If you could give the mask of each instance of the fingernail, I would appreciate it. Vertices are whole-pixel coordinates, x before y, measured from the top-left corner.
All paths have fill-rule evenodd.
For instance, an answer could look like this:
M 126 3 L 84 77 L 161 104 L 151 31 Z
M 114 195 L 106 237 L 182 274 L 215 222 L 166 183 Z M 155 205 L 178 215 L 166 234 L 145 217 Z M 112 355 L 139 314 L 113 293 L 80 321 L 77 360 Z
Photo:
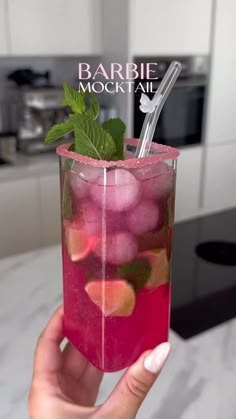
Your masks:
M 145 369 L 152 373 L 156 374 L 160 371 L 168 357 L 170 350 L 170 344 L 167 342 L 165 342 L 156 347 L 146 358 L 144 361 L 144 365 Z

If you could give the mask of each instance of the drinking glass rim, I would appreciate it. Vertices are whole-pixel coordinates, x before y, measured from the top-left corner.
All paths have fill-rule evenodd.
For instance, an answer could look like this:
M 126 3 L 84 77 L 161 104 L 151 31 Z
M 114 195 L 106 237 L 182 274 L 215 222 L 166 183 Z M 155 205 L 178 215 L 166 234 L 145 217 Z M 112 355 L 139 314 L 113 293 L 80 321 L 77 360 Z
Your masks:
M 169 160 L 176 160 L 180 154 L 179 150 L 172 147 L 156 143 L 152 143 L 151 150 L 154 154 L 148 156 L 143 158 L 134 158 L 125 160 L 109 161 L 103 160 L 99 160 L 73 152 L 68 150 L 71 144 L 67 143 L 61 145 L 56 148 L 56 152 L 59 156 L 71 159 L 78 162 L 91 165 L 95 167 L 100 167 L 104 168 L 115 167 L 130 169 L 139 167 L 143 167 L 147 165 L 161 162 Z M 132 138 L 125 139 L 125 144 L 132 146 L 137 146 L 139 140 Z

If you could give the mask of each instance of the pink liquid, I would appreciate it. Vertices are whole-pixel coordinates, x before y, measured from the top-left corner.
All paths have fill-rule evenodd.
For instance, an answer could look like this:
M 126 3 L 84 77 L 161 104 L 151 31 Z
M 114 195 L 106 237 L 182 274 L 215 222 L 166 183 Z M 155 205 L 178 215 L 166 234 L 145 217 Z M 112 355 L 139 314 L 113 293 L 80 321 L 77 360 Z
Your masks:
M 112 168 L 106 174 L 105 196 L 103 183 L 104 176 L 100 175 L 99 169 L 84 172 L 89 179 L 81 178 L 80 174 L 84 165 L 75 166 L 72 172 L 68 170 L 62 174 L 62 189 L 68 181 L 68 189 L 72 204 L 72 217 L 69 221 L 67 216 L 62 220 L 63 228 L 63 247 L 64 315 L 64 325 L 65 335 L 76 348 L 95 366 L 102 371 L 113 372 L 129 366 L 146 350 L 151 349 L 168 339 L 171 285 L 170 280 L 170 265 L 172 244 L 175 178 L 175 172 L 165 164 L 160 163 L 157 168 L 146 167 L 140 172 L 135 169 L 114 172 Z M 129 291 L 129 303 L 110 313 L 107 309 L 113 297 L 104 291 L 104 287 L 108 282 L 115 286 L 115 298 L 120 305 L 120 288 L 115 284 L 122 283 Z M 140 260 L 148 261 L 149 267 L 147 271 L 142 266 L 130 276 L 119 269 L 141 262 Z M 95 302 L 87 287 L 92 284 L 101 284 L 99 300 Z M 123 175 L 126 183 L 122 185 Z M 123 294 L 123 301 L 128 295 Z M 62 193 L 62 208 L 64 198 Z
M 136 295 L 136 306 L 132 315 L 128 317 L 104 317 L 101 311 L 89 298 L 84 289 L 85 282 L 85 275 L 84 268 L 71 262 L 65 247 L 63 247 L 64 296 L 64 308 L 65 312 L 64 325 L 65 335 L 81 353 L 89 359 L 89 361 L 99 369 L 108 372 L 113 372 L 125 368 L 135 361 L 143 351 L 154 347 L 160 343 L 168 340 L 169 326 L 170 290 L 170 284 L 165 284 L 152 291 L 142 288 Z

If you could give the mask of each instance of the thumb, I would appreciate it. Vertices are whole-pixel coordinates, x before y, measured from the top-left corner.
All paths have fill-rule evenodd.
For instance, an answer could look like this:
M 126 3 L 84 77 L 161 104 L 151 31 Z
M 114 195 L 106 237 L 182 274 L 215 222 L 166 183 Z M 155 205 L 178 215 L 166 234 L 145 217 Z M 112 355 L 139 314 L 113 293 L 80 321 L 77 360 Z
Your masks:
M 127 370 L 106 402 L 102 407 L 103 411 L 107 413 L 107 417 L 114 417 L 114 412 L 117 412 L 117 418 L 134 419 L 142 403 L 150 389 L 159 375 L 168 357 L 170 350 L 170 344 L 167 342 L 159 345 L 154 350 L 143 353 L 139 359 Z

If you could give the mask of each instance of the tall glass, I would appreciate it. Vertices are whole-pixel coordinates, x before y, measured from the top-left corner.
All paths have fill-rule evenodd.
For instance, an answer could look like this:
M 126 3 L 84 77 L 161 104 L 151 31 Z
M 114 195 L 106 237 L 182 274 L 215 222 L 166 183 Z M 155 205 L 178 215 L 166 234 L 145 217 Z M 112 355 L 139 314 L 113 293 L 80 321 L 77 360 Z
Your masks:
M 138 140 L 126 140 L 126 153 L 127 160 L 116 162 L 99 161 L 68 151 L 68 145 L 58 146 L 57 151 L 60 157 L 61 185 L 62 231 L 64 298 L 64 325 L 65 335 L 80 352 L 94 365 L 100 370 L 111 372 L 127 367 L 137 359 L 142 352 L 168 340 L 171 285 L 171 260 L 174 212 L 177 150 L 153 143 L 150 156 L 142 159 L 133 158 Z

